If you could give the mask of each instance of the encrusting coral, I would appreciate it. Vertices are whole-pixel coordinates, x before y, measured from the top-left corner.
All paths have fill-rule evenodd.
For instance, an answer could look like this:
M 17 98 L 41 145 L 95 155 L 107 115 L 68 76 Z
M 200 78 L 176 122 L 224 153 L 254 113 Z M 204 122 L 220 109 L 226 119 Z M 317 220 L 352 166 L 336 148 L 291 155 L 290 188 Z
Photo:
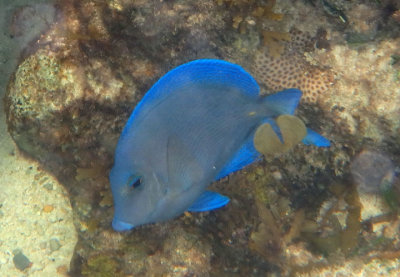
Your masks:
M 276 0 L 259 1 L 255 0 L 241 0 L 237 1 L 231 0 L 217 0 L 217 4 L 221 7 L 225 3 L 233 15 L 232 22 L 232 27 L 239 30 L 240 33 L 245 33 L 250 25 L 256 25 L 261 28 L 262 23 L 265 19 L 268 20 L 278 21 L 282 20 L 284 15 L 279 13 L 275 13 L 273 10 L 276 4 Z
M 253 70 L 257 76 L 257 80 L 265 85 L 270 91 L 278 91 L 289 88 L 298 88 L 303 91 L 303 96 L 302 100 L 309 103 L 316 103 L 321 95 L 334 83 L 334 74 L 330 70 L 310 63 L 307 59 L 304 54 L 313 50 L 316 37 L 312 37 L 308 34 L 292 28 L 288 36 L 282 36 L 276 35 L 276 32 L 264 31 L 264 38 L 265 46 L 256 54 L 254 59 Z

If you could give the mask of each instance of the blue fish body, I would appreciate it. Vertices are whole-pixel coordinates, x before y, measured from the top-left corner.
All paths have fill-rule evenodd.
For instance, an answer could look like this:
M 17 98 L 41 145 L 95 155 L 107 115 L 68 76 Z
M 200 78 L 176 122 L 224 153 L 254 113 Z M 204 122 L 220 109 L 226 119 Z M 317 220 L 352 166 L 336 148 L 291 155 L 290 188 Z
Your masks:
M 221 207 L 229 203 L 229 198 L 205 189 L 209 184 L 259 159 L 261 155 L 256 150 L 253 144 L 254 133 L 258 126 L 266 121 L 272 121 L 278 116 L 284 114 L 294 114 L 302 93 L 296 89 L 291 89 L 272 95 L 264 97 L 259 96 L 259 87 L 253 77 L 237 65 L 219 60 L 197 60 L 180 66 L 167 73 L 148 91 L 131 115 L 120 137 L 115 153 L 114 165 L 110 173 L 110 180 L 114 201 L 114 210 L 113 228 L 118 231 L 128 230 L 143 224 L 165 221 L 181 214 L 185 211 L 205 211 Z M 322 146 L 326 139 L 314 132 L 307 139 L 307 143 L 313 143 Z

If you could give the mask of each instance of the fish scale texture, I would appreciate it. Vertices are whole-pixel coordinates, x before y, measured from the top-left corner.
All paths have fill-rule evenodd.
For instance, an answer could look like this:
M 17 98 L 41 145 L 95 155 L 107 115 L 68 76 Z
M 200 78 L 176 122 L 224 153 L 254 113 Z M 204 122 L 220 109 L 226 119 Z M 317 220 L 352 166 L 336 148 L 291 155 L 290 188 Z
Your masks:
M 147 93 L 132 114 L 119 140 L 115 155 L 115 163 L 110 175 L 115 207 L 115 214 L 113 226 L 136 226 L 152 222 L 163 221 L 174 217 L 188 209 L 211 182 L 256 160 L 259 156 L 252 144 L 252 138 L 255 130 L 265 118 L 273 118 L 282 113 L 291 113 L 297 105 L 302 92 L 285 92 L 262 99 L 258 95 L 258 86 L 254 79 L 239 66 L 224 61 L 214 60 L 199 60 L 176 67 L 159 80 Z M 131 176 L 143 176 L 143 183 L 140 189 L 134 188 L 130 194 L 124 193 Z
M 259 86 L 253 77 L 245 71 L 240 66 L 220 60 L 203 59 L 190 62 L 177 67 L 166 74 L 156 83 L 153 86 L 136 107 L 134 111 L 130 117 L 122 134 L 122 137 L 131 125 L 135 117 L 141 110 L 142 105 L 151 101 L 154 101 L 153 105 L 155 105 L 161 101 L 173 91 L 180 88 L 198 83 L 212 83 L 237 89 L 243 93 L 252 96 L 257 96 L 259 93 Z

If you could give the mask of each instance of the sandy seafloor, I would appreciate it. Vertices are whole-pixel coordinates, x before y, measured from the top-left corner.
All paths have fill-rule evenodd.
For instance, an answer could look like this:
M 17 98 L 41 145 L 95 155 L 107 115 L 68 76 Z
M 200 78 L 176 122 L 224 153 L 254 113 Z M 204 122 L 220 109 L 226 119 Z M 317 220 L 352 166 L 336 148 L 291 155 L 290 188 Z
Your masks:
M 49 174 L 41 170 L 39 164 L 20 155 L 6 129 L 5 116 L 3 102 L 0 106 L 0 252 L 0 276 L 28 276 L 26 273 L 17 269 L 13 261 L 14 255 L 21 251 L 31 262 L 29 276 L 62 276 L 68 270 L 69 264 L 77 239 L 77 235 L 72 220 L 72 211 L 68 196 L 64 188 Z M 12 1 L 0 0 L 0 7 L 0 65 L 0 97 L 2 102 L 9 77 L 17 64 L 20 49 L 24 47 L 24 41 L 11 39 L 6 28 L 7 13 L 15 6 L 23 5 L 32 1 Z M 30 34 L 34 35 L 34 29 Z

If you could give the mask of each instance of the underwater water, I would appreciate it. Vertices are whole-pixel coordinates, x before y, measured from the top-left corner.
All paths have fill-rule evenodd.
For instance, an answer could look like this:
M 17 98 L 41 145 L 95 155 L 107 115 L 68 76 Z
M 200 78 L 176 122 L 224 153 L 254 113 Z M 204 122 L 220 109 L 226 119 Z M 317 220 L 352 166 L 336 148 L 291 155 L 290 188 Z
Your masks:
M 333 276 L 398 276 L 400 272 L 400 199 L 400 4 L 394 0 L 367 1 L 323 0 L 303 1 L 213 0 L 195 1 L 93 0 L 15 1 L 1 0 L 0 5 L 0 155 L 0 276 Z M 115 201 L 123 201 L 111 193 L 109 173 L 114 164 L 114 153 L 122 131 L 136 105 L 160 78 L 178 66 L 197 59 L 223 60 L 241 66 L 258 85 L 261 91 L 245 91 L 256 86 L 249 80 L 243 92 L 259 98 L 292 88 L 302 91 L 300 103 L 290 103 L 294 97 L 283 98 L 267 108 L 277 107 L 296 120 L 282 123 L 277 114 L 270 113 L 261 137 L 254 126 L 249 132 L 243 124 L 236 127 L 247 132 L 233 132 L 226 144 L 212 144 L 213 140 L 224 136 L 181 136 L 179 127 L 171 129 L 167 123 L 176 120 L 194 133 L 200 129 L 201 119 L 192 125 L 185 122 L 195 113 L 206 96 L 182 99 L 172 88 L 182 83 L 190 87 L 198 76 L 175 75 L 164 89 L 174 96 L 159 113 L 165 120 L 153 119 L 151 133 L 143 124 L 141 143 L 150 143 L 151 154 L 139 160 L 157 164 L 158 168 L 144 167 L 146 172 L 162 183 L 190 182 L 189 188 L 201 178 L 196 158 L 209 153 L 223 170 L 203 180 L 216 180 L 207 188 L 217 193 L 208 194 L 194 205 L 183 201 L 182 191 L 174 197 L 197 212 L 172 213 L 177 216 L 165 222 L 153 220 L 168 217 L 161 214 L 138 221 L 148 223 L 125 232 L 113 230 L 131 229 L 132 223 L 112 229 Z M 246 121 L 235 112 L 244 103 L 235 91 L 231 97 L 207 95 L 210 108 L 202 117 L 214 134 L 231 124 Z M 138 218 L 162 201 L 155 190 L 141 197 L 133 212 Z M 123 184 L 122 194 L 134 194 L 147 185 L 140 174 L 129 173 Z M 233 71 L 236 77 L 223 78 L 223 88 L 240 87 L 242 76 Z M 151 94 L 152 104 L 146 102 L 150 111 L 156 110 L 164 95 L 160 93 Z M 228 144 L 241 151 L 220 162 L 219 158 Z M 190 142 L 184 143 L 156 136 L 172 132 Z M 138 158 L 128 150 L 119 161 L 123 166 Z M 204 81 L 194 91 L 216 89 Z M 253 117 L 256 112 L 246 110 L 246 116 Z M 191 174 L 179 172 L 187 167 Z M 242 143 L 232 143 L 240 138 Z

